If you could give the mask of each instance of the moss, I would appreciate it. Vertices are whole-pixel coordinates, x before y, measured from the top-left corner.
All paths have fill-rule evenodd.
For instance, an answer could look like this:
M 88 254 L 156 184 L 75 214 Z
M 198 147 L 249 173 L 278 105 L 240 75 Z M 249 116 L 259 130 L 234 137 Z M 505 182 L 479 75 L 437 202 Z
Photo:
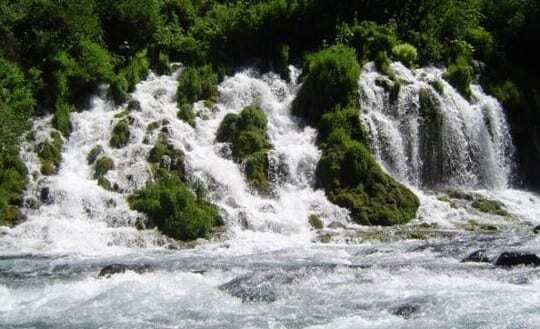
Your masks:
M 125 102 L 128 98 L 128 93 L 127 93 L 129 85 L 127 80 L 124 74 L 120 74 L 113 78 L 110 84 L 109 93 L 112 98 L 116 104 L 121 104 Z
M 308 57 L 303 74 L 305 75 L 302 87 L 293 103 L 292 110 L 294 114 L 303 118 L 310 124 L 316 126 L 322 116 L 326 113 L 331 112 L 337 107 L 344 108 L 352 104 L 356 106 L 358 95 L 358 81 L 360 73 L 360 67 L 356 58 L 356 53 L 353 49 L 343 46 L 333 46 Z
M 161 168 L 167 170 L 164 172 L 172 172 L 176 175 L 182 180 L 185 180 L 185 176 L 186 172 L 184 162 L 184 155 L 182 151 L 175 149 L 172 145 L 162 138 L 160 138 L 156 143 L 149 153 L 148 161 L 151 163 L 156 164 Z
M 511 215 L 504 209 L 504 204 L 498 201 L 483 199 L 479 199 L 472 202 L 471 206 L 476 209 L 482 212 L 506 217 Z
M 125 146 L 126 146 L 129 141 L 130 135 L 129 125 L 127 120 L 123 119 L 116 124 L 113 129 L 111 138 L 109 142 L 109 145 L 114 148 L 121 148 Z
M 267 123 L 267 119 L 265 113 L 259 107 L 249 106 L 242 110 L 240 114 L 227 114 L 220 125 L 216 137 L 216 141 L 230 143 L 233 159 L 237 162 L 243 164 L 244 172 L 249 183 L 258 190 L 262 192 L 268 190 L 269 186 L 268 173 L 269 167 L 268 152 L 272 147 L 270 142 L 266 133 Z
M 169 236 L 176 239 L 186 241 L 208 236 L 221 222 L 218 209 L 204 198 L 198 197 L 188 189 L 182 181 L 176 175 L 168 175 L 160 178 L 157 182 L 147 184 L 144 188 L 129 197 L 129 202 L 131 207 L 136 210 L 145 213 L 156 225 L 160 231 Z
M 390 66 L 390 61 L 387 56 L 385 52 L 379 52 L 375 58 L 375 65 L 377 69 L 380 73 L 385 75 L 389 77 L 391 80 L 395 80 L 395 75 Z
M 159 122 L 155 121 L 153 122 L 151 122 L 147 127 L 147 131 L 149 132 L 153 131 L 159 127 Z
M 120 75 L 124 76 L 120 80 L 125 79 L 127 83 L 127 87 L 126 91 L 130 92 L 134 91 L 136 84 L 142 80 L 147 76 L 149 69 L 149 63 L 148 59 L 146 55 L 146 50 L 136 53 L 128 63 L 126 67 L 122 69 Z M 121 86 L 124 87 L 124 85 Z
M 96 179 L 99 186 L 106 190 L 111 191 L 113 190 L 113 186 L 112 185 L 108 179 L 104 177 L 100 177 Z
M 162 75 L 169 74 L 170 74 L 172 70 L 171 69 L 169 57 L 167 54 L 163 53 L 159 53 L 158 57 L 157 68 L 156 68 L 158 73 Z
M 41 164 L 41 170 L 42 174 L 47 175 L 51 175 L 56 173 L 61 162 L 61 150 L 63 142 L 61 137 L 58 132 L 52 132 L 49 139 L 43 142 L 38 145 L 38 156 L 40 160 Z
M 308 222 L 312 228 L 316 229 L 317 230 L 323 229 L 324 226 L 322 220 L 317 215 L 311 214 L 308 218 Z
M 448 192 L 448 196 L 451 198 L 456 199 L 469 201 L 473 201 L 474 199 L 474 195 L 470 193 L 463 192 L 458 190 L 453 190 Z
M 53 127 L 62 133 L 66 138 L 71 134 L 73 127 L 70 118 L 71 106 L 64 103 L 59 103 L 56 107 L 52 122 Z
M 471 98 L 472 94 L 470 87 L 473 79 L 473 73 L 472 69 L 465 58 L 460 57 L 454 63 L 449 66 L 447 71 L 444 76 L 444 77 L 464 98 L 469 99 Z
M 444 93 L 444 87 L 443 83 L 439 80 L 432 80 L 434 81 L 430 81 L 430 85 L 436 90 L 438 94 L 443 95 Z
M 399 98 L 399 94 L 401 90 L 401 82 L 397 81 L 395 81 L 390 90 L 389 97 L 389 98 L 392 103 L 396 102 Z
M 0 226 L 13 226 L 23 221 L 23 217 L 19 208 L 15 207 L 6 207 L 0 214 Z
M 87 163 L 90 165 L 92 165 L 100 155 L 104 153 L 104 150 L 102 146 L 100 145 L 95 145 L 90 151 L 87 156 Z
M 104 156 L 97 160 L 94 166 L 94 179 L 98 179 L 105 176 L 110 170 L 114 169 L 114 162 L 111 158 Z
M 318 126 L 318 141 L 321 143 L 328 140 L 331 133 L 337 130 L 344 130 L 353 139 L 360 141 L 367 141 L 367 134 L 360 120 L 360 113 L 355 107 L 348 107 L 346 109 L 328 113 L 323 115 Z
M 195 127 L 195 120 L 196 116 L 194 112 L 193 111 L 193 106 L 190 104 L 186 104 L 181 105 L 179 110 L 177 114 L 177 117 L 187 123 L 193 127 Z

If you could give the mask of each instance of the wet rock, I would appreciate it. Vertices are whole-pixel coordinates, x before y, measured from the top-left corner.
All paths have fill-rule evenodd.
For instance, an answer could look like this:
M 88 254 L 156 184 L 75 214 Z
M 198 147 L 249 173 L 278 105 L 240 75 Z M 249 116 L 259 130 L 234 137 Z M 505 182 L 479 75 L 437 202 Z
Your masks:
M 48 204 L 52 203 L 52 198 L 50 192 L 50 188 L 48 187 L 43 187 L 40 192 L 40 201 L 43 203 Z
M 540 225 L 538 225 L 533 228 L 533 232 L 536 234 L 540 233 Z
M 115 274 L 124 273 L 127 271 L 132 271 L 138 273 L 143 273 L 148 272 L 152 270 L 151 266 L 147 264 L 112 264 L 108 265 L 101 269 L 100 273 L 98 275 L 99 278 L 108 278 Z
M 171 157 L 167 155 L 163 155 L 160 159 L 160 167 L 165 169 L 170 170 L 172 162 L 172 161 Z
M 484 263 L 488 263 L 491 261 L 487 255 L 486 250 L 481 249 L 476 251 L 465 257 L 462 261 L 463 262 L 469 262 Z
M 294 280 L 296 276 L 292 274 L 284 273 L 256 273 L 238 277 L 220 286 L 219 289 L 226 292 L 235 297 L 241 298 L 242 302 L 263 302 L 270 303 L 277 300 L 276 286 L 279 284 L 290 284 Z
M 420 305 L 416 304 L 404 304 L 399 306 L 392 310 L 392 314 L 403 317 L 403 318 L 408 319 L 410 318 L 416 313 L 420 310 Z
M 345 225 L 339 222 L 333 221 L 335 222 L 330 223 L 328 226 L 328 228 L 333 229 L 342 229 L 346 227 Z
M 140 102 L 136 100 L 132 99 L 128 102 L 128 108 L 127 106 L 128 111 L 141 111 L 142 109 Z
M 531 253 L 511 252 L 503 252 L 497 259 L 495 263 L 496 266 L 507 267 L 512 267 L 521 265 L 525 265 L 540 266 L 540 258 L 536 255 Z

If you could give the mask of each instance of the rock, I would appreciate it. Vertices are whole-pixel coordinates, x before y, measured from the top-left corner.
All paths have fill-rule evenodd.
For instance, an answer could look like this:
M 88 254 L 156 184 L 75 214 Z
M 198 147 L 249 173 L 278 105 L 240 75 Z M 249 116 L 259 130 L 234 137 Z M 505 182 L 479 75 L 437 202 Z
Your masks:
M 533 232 L 536 234 L 540 233 L 540 225 L 538 225 L 533 228 Z
M 50 193 L 50 188 L 48 187 L 43 187 L 40 192 L 40 201 L 43 203 L 48 204 L 52 203 L 52 199 Z
M 346 227 L 345 225 L 339 222 L 333 221 L 335 222 L 330 223 L 328 226 L 328 228 L 333 229 L 342 229 Z
M 170 170 L 172 162 L 172 161 L 171 157 L 167 155 L 163 155 L 160 160 L 160 167 L 165 169 Z
M 136 100 L 132 99 L 128 102 L 128 108 L 127 106 L 128 111 L 141 111 L 142 109 L 140 102 Z
M 296 275 L 279 272 L 281 273 L 256 273 L 240 276 L 220 286 L 219 289 L 226 292 L 235 297 L 241 298 L 242 302 L 263 302 L 270 303 L 277 300 L 277 295 L 275 290 L 277 284 L 290 284 L 296 277 Z
M 420 308 L 420 305 L 416 304 L 404 304 L 397 307 L 393 310 L 392 309 L 392 314 L 403 317 L 403 318 L 407 319 L 411 318 L 414 314 L 418 312 Z
M 529 253 L 513 252 L 503 252 L 497 259 L 495 263 L 496 266 L 507 267 L 512 267 L 521 265 L 525 265 L 540 266 L 540 259 L 537 255 Z
M 100 273 L 98 275 L 99 278 L 109 278 L 115 274 L 124 273 L 127 271 L 132 271 L 140 274 L 143 273 L 148 272 L 152 270 L 151 266 L 147 264 L 112 264 L 108 265 L 101 269 Z
M 487 255 L 486 250 L 481 249 L 476 251 L 465 257 L 462 261 L 463 262 L 469 262 L 484 263 L 488 263 L 491 261 Z
M 319 216 L 312 214 L 308 217 L 308 221 L 312 228 L 318 230 L 323 229 L 324 225 L 322 221 Z

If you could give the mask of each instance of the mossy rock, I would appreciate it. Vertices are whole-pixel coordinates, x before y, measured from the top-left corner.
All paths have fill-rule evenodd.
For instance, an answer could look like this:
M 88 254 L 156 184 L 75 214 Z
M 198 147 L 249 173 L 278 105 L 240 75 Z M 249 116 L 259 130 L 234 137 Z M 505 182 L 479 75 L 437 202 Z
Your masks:
M 511 215 L 504 209 L 504 204 L 498 201 L 492 200 L 483 199 L 479 199 L 472 202 L 471 206 L 481 212 L 496 215 L 507 217 Z
M 222 222 L 217 208 L 205 199 L 192 193 L 180 179 L 174 175 L 169 175 L 160 178 L 158 181 L 148 184 L 141 190 L 130 196 L 128 200 L 132 208 L 147 215 L 149 219 L 153 221 L 161 232 L 170 237 L 184 241 L 190 241 L 195 239 L 208 237 Z
M 243 164 L 244 172 L 249 183 L 260 192 L 268 192 L 269 188 L 269 168 L 268 151 L 271 150 L 272 146 L 266 133 L 267 125 L 267 119 L 263 110 L 254 106 L 248 106 L 242 110 L 240 114 L 227 114 L 220 125 L 216 137 L 216 142 L 226 142 L 231 144 L 231 148 L 233 159 L 237 162 Z
M 6 207 L 4 211 L 1 212 L 0 219 L 0 226 L 10 226 L 10 227 L 18 224 L 22 222 L 23 220 L 23 216 L 19 208 L 15 207 Z
M 37 154 L 40 160 L 41 164 L 41 170 L 42 174 L 47 175 L 52 175 L 57 173 L 59 167 L 61 162 L 61 150 L 63 143 L 62 139 L 59 133 L 55 131 L 51 133 L 49 140 L 43 142 L 38 145 L 38 152 Z
M 196 116 L 194 112 L 193 111 L 193 106 L 190 104 L 182 104 L 177 114 L 177 117 L 190 125 L 190 126 L 195 127 L 195 122 Z
M 438 94 L 443 95 L 444 93 L 444 87 L 443 83 L 439 80 L 433 80 L 432 82 L 431 80 L 429 84 L 436 90 Z
M 70 105 L 63 103 L 59 103 L 56 107 L 52 122 L 53 127 L 62 133 L 66 138 L 70 135 L 73 129 L 73 127 L 70 118 L 70 113 L 72 109 Z
M 147 128 L 147 132 L 151 132 L 157 129 L 158 127 L 159 129 L 159 122 L 155 121 L 148 124 Z
M 102 146 L 100 145 L 95 145 L 90 151 L 87 156 L 87 162 L 90 166 L 91 165 L 96 161 L 98 157 L 104 153 L 104 150 Z
M 357 108 L 351 107 L 346 108 L 346 109 L 328 113 L 323 115 L 318 126 L 318 142 L 322 143 L 327 140 L 332 132 L 341 129 L 347 131 L 347 133 L 352 139 L 360 141 L 368 141 L 367 134 L 360 120 L 360 114 Z
M 308 218 L 308 222 L 312 228 L 318 230 L 323 229 L 324 225 L 321 219 L 317 215 L 311 214 Z
M 473 71 L 466 59 L 460 57 L 454 63 L 449 66 L 447 71 L 444 76 L 445 79 L 455 88 L 456 88 L 461 95 L 468 100 L 472 99 L 471 98 L 472 94 L 470 87 L 473 79 Z
M 321 118 L 325 113 L 332 112 L 336 107 L 345 108 L 352 104 L 354 107 L 358 102 L 358 81 L 360 74 L 360 67 L 357 61 L 356 53 L 354 49 L 338 45 L 323 50 L 307 58 L 307 62 L 304 68 L 304 78 L 303 85 L 293 103 L 292 110 L 294 114 L 303 118 L 310 124 L 316 126 Z
M 130 135 L 129 124 L 127 120 L 123 119 L 116 124 L 113 129 L 111 138 L 109 142 L 109 145 L 114 148 L 121 148 L 127 145 L 129 141 Z
M 97 160 L 94 166 L 94 179 L 98 179 L 105 176 L 109 171 L 114 169 L 114 162 L 111 158 L 104 156 Z
M 163 169 L 167 172 L 169 171 L 174 173 L 182 180 L 184 180 L 186 172 L 184 161 L 184 155 L 182 151 L 176 149 L 162 137 L 156 143 L 149 153 L 148 160 L 150 163 L 157 164 L 159 168 Z

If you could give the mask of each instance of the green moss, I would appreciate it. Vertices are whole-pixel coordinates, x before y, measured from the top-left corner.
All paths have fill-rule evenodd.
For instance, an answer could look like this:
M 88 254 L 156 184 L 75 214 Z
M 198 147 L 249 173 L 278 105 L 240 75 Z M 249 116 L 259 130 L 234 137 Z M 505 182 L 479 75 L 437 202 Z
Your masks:
M 267 119 L 265 113 L 260 108 L 253 106 L 248 106 L 242 110 L 241 114 L 227 114 L 220 125 L 216 137 L 216 141 L 230 143 L 233 159 L 237 162 L 242 163 L 246 177 L 251 186 L 262 192 L 267 191 L 269 187 L 268 174 L 269 165 L 268 152 L 272 147 L 270 142 L 266 133 L 267 123 Z
M 3 208 L 0 214 L 0 226 L 13 226 L 23 221 L 23 217 L 19 209 L 20 208 L 12 207 L 7 207 Z M 1 205 L 0 208 L 2 208 Z
M 71 106 L 64 103 L 59 103 L 56 107 L 52 122 L 53 127 L 58 130 L 67 138 L 71 133 L 73 128 L 70 118 Z
M 395 75 L 391 68 L 390 64 L 391 64 L 389 59 L 385 52 L 379 52 L 375 58 L 375 65 L 377 69 L 380 73 L 385 75 L 389 77 L 391 80 L 395 80 Z
M 367 135 L 360 120 L 360 111 L 353 107 L 348 107 L 346 109 L 328 113 L 323 115 L 318 126 L 318 141 L 321 143 L 328 140 L 331 133 L 337 130 L 344 130 L 353 139 L 360 141 L 367 141 Z
M 109 142 L 109 145 L 114 148 L 121 148 L 125 146 L 126 146 L 129 141 L 130 135 L 129 125 L 127 120 L 123 119 L 116 124 L 113 129 L 111 138 Z
M 417 60 L 418 55 L 417 53 L 417 49 L 413 46 L 407 43 L 404 43 L 397 45 L 392 48 L 392 54 L 402 63 L 406 66 L 410 68 L 414 66 Z
M 360 73 L 360 67 L 356 58 L 356 53 L 353 49 L 342 46 L 333 46 L 308 57 L 303 74 L 305 75 L 303 85 L 294 101 L 292 110 L 294 114 L 303 118 L 310 124 L 317 125 L 320 119 L 325 113 L 332 112 L 336 107 L 345 108 L 351 104 L 356 105 L 358 94 L 358 81 Z
M 104 156 L 99 158 L 96 162 L 94 166 L 94 179 L 98 179 L 104 177 L 110 170 L 114 169 L 114 162 L 111 158 Z
M 147 131 L 149 132 L 153 131 L 159 127 L 159 122 L 155 121 L 153 122 L 151 122 L 147 127 Z
M 313 228 L 317 230 L 323 229 L 324 225 L 321 219 L 317 215 L 311 214 L 308 218 L 308 222 L 312 228 Z
M 184 121 L 193 127 L 195 127 L 195 120 L 196 116 L 194 112 L 193 111 L 193 106 L 190 104 L 185 103 L 181 105 L 179 110 L 177 114 L 178 118 Z
M 27 169 L 23 162 L 18 157 L 16 152 L 9 154 L 4 153 L 0 160 L 0 225 L 7 225 L 12 226 L 19 222 L 19 218 L 17 208 L 22 205 L 22 197 L 27 181 Z
M 163 53 L 159 53 L 158 57 L 157 68 L 157 72 L 162 75 L 166 74 L 170 74 L 172 70 L 171 69 L 169 58 L 168 54 Z
M 123 76 L 119 79 L 121 80 L 125 79 L 127 83 L 127 87 L 126 92 L 132 92 L 135 88 L 136 84 L 142 80 L 147 76 L 149 69 L 149 62 L 146 56 L 146 51 L 141 51 L 134 55 L 125 68 L 123 68 L 119 74 L 119 75 Z M 125 86 L 123 81 L 121 81 L 121 87 Z
M 160 138 L 153 147 L 150 151 L 148 159 L 149 163 L 158 164 L 160 168 L 164 169 L 168 172 L 172 172 L 176 175 L 182 180 L 185 180 L 185 174 L 186 174 L 184 162 L 184 155 L 182 151 L 176 149 L 169 143 L 165 140 Z
M 100 145 L 95 145 L 90 151 L 87 156 L 87 163 L 90 165 L 92 165 L 100 155 L 104 153 L 104 150 L 102 146 Z
M 470 88 L 473 78 L 473 73 L 472 69 L 465 58 L 461 57 L 454 63 L 449 66 L 447 71 L 443 77 L 455 88 L 459 91 L 461 95 L 467 99 L 471 99 L 472 93 Z
M 125 102 L 128 98 L 128 89 L 129 85 L 124 73 L 120 73 L 120 74 L 113 78 L 110 84 L 109 93 L 112 98 L 116 104 L 121 104 Z
M 474 202 L 470 205 L 474 208 L 482 212 L 506 217 L 511 215 L 504 209 L 504 204 L 498 201 L 483 199 L 480 199 L 473 201 Z
M 52 132 L 49 139 L 43 142 L 38 145 L 38 153 L 37 153 L 41 163 L 41 170 L 42 174 L 47 175 L 51 175 L 56 173 L 61 162 L 61 150 L 63 142 L 61 137 L 58 132 Z
M 444 87 L 443 83 L 439 80 L 434 80 L 430 82 L 430 85 L 436 90 L 438 94 L 443 95 L 444 93 Z
M 215 227 L 221 224 L 221 220 L 217 208 L 203 198 L 198 197 L 190 191 L 180 179 L 174 175 L 169 175 L 160 178 L 157 182 L 147 184 L 146 187 L 129 197 L 129 202 L 132 208 L 138 211 L 145 213 L 157 226 L 161 232 L 175 239 L 187 241 L 203 237 L 208 237 Z

